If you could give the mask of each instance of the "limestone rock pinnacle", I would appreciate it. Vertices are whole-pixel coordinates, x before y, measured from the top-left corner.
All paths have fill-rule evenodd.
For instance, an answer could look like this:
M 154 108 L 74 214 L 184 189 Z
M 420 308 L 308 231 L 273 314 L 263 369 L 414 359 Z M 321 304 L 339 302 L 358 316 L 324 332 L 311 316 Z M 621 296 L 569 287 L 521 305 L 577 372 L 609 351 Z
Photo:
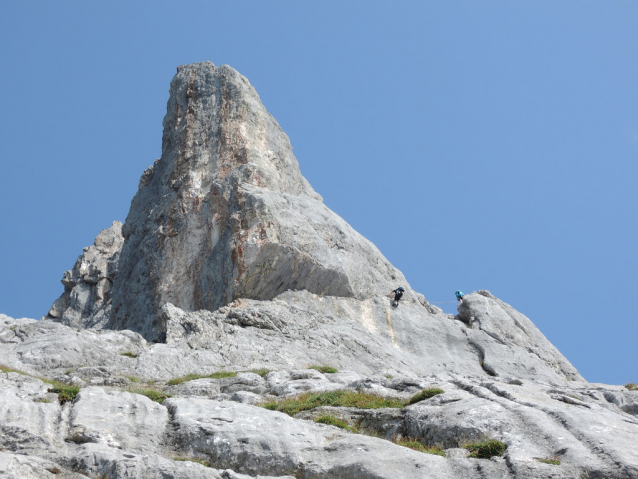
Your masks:
M 390 291 L 398 285 L 407 286 L 403 277 L 381 254 L 375 246 L 352 229 L 344 220 L 327 208 L 302 175 L 288 138 L 265 108 L 248 80 L 230 67 L 205 62 L 180 67 L 171 84 L 163 137 L 161 158 L 143 174 L 123 229 L 125 240 L 121 255 L 119 278 L 115 287 L 113 305 L 113 327 L 141 332 L 148 339 L 158 339 L 157 315 L 167 301 L 186 311 L 214 310 L 238 298 L 268 300 L 287 290 L 303 290 L 322 295 L 363 298 Z

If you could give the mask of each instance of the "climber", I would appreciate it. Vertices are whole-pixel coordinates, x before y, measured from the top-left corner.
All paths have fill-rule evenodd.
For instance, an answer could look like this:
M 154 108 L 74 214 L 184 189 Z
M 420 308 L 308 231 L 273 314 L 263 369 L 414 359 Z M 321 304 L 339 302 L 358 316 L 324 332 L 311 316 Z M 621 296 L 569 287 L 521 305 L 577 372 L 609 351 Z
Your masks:
M 457 299 L 457 301 L 461 302 L 463 300 L 464 294 L 459 290 L 458 289 L 455 293 L 455 295 Z
M 390 293 L 389 295 L 391 298 L 393 294 L 393 306 L 398 306 L 399 302 L 399 301 L 403 295 L 404 291 L 405 291 L 403 287 L 400 287 Z

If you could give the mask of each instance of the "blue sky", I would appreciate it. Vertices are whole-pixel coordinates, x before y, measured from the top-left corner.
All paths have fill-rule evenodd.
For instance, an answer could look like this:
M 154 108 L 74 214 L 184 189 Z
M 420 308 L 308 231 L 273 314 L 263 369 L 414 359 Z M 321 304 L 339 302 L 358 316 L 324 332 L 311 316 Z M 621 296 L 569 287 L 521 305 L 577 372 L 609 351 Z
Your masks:
M 0 128 L 0 312 L 15 317 L 41 317 L 63 290 L 60 279 L 95 236 L 115 219 L 124 221 L 142 171 L 160 156 L 162 128 L 169 83 L 178 65 L 205 60 L 233 66 L 249 79 L 270 111 L 290 137 L 302 171 L 327 204 L 376 245 L 431 302 L 453 301 L 453 291 L 487 289 L 528 316 L 589 381 L 615 383 L 638 382 L 637 252 L 638 106 L 638 3 L 631 1 L 453 1 L 324 1 L 252 1 L 0 2 Z

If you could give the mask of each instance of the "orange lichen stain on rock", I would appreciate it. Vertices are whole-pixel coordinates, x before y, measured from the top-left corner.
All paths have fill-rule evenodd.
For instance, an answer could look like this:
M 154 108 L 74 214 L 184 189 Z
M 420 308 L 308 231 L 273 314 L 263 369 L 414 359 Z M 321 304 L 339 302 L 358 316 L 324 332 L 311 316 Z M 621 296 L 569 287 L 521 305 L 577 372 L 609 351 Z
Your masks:
M 232 252 L 231 257 L 237 269 L 237 281 L 241 278 L 245 272 L 245 268 L 243 262 L 243 251 L 241 241 L 241 237 L 239 242 Z
M 169 219 L 168 222 L 166 230 L 166 236 L 170 238 L 174 237 L 178 234 L 177 233 L 174 228 L 174 223 L 172 219 Z

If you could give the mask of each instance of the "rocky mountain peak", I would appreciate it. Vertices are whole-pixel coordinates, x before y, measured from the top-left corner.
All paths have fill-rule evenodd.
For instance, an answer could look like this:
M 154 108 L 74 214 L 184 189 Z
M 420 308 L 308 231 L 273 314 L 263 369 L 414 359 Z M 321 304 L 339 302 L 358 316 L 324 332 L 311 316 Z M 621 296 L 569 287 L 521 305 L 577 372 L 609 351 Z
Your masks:
M 164 126 L 162 157 L 143 174 L 125 225 L 117 222 L 101 232 L 62 279 L 65 289 L 44 320 L 0 318 L 0 476 L 19 478 L 157 478 L 264 479 L 323 478 L 346 479 L 447 478 L 451 479 L 603 477 L 621 479 L 638 477 L 638 393 L 633 385 L 611 386 L 588 383 L 527 317 L 485 289 L 463 296 L 456 315 L 446 314 L 410 288 L 402 274 L 368 241 L 325 206 L 300 173 L 289 142 L 246 79 L 230 68 L 207 62 L 180 67 L 173 81 Z M 407 292 L 397 306 L 387 293 L 401 284 Z
M 168 302 L 187 311 L 214 310 L 238 298 L 271 299 L 286 290 L 303 290 L 322 295 L 364 298 L 389 291 L 406 280 L 371 243 L 357 233 L 343 220 L 327 208 L 302 175 L 288 138 L 261 103 L 259 97 L 246 78 L 228 66 L 215 67 L 210 61 L 180 67 L 172 82 L 164 125 L 162 157 L 143 174 L 123 229 L 125 240 L 121 255 L 119 275 L 113 297 L 113 328 L 137 330 L 149 339 L 157 339 L 161 329 L 157 321 L 160 308 Z

